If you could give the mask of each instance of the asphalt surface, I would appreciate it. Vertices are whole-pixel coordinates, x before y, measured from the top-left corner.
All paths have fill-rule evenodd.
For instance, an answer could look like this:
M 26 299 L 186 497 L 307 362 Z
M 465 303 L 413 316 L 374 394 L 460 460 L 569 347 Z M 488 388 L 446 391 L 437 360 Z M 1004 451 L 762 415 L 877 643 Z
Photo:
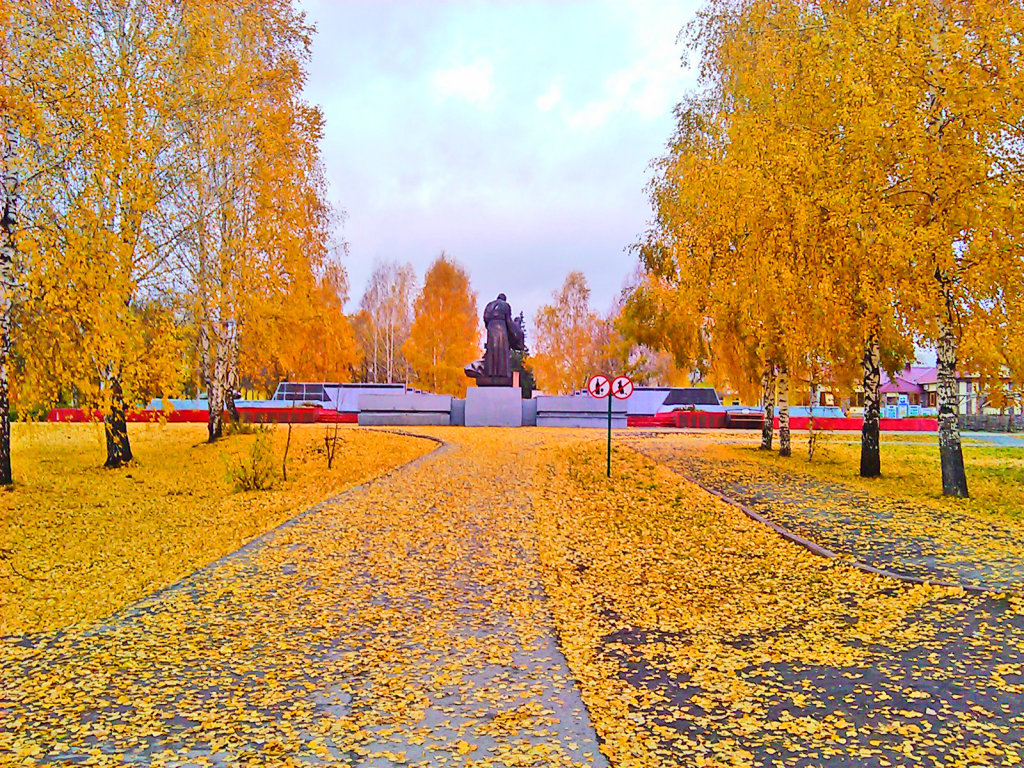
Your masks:
M 981 517 L 968 511 L 949 508 L 937 513 L 935 509 L 904 499 L 877 496 L 843 484 L 822 481 L 805 474 L 763 466 L 752 467 L 745 462 L 718 457 L 709 462 L 698 449 L 670 449 L 663 442 L 647 447 L 641 444 L 639 449 L 686 477 L 695 480 L 756 511 L 770 521 L 833 552 L 874 567 L 910 577 L 981 588 L 995 592 L 1024 592 L 1024 524 Z
M 604 766 L 587 712 L 559 646 L 538 580 L 535 543 L 522 533 L 529 514 L 523 507 L 530 472 L 507 473 L 524 454 L 511 451 L 492 456 L 475 443 L 448 445 L 398 471 L 317 506 L 238 551 L 99 623 L 55 633 L 0 638 L 0 764 L 264 765 L 438 766 L 455 765 Z

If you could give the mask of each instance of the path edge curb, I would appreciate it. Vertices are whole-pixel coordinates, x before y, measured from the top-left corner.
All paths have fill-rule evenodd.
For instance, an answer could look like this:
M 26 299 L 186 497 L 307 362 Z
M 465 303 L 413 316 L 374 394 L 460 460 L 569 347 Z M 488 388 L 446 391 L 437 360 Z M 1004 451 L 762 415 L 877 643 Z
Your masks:
M 743 503 L 655 459 L 639 449 L 630 446 L 633 450 L 660 465 L 665 467 L 681 478 L 743 512 L 746 516 L 767 527 L 786 540 L 804 547 L 815 555 L 829 559 L 839 559 L 842 563 L 867 573 L 893 579 L 907 584 L 936 586 L 962 590 L 967 593 L 983 595 L 997 595 L 1006 594 L 1005 590 L 992 589 L 987 587 L 920 578 L 873 566 L 855 559 L 842 559 L 839 554 L 805 538 L 770 520 Z
M 273 536 L 327 505 L 335 503 L 350 494 L 360 491 L 432 457 L 448 446 L 448 442 L 439 437 L 397 430 L 383 429 L 377 431 L 426 440 L 435 443 L 435 447 L 423 454 L 317 502 L 303 509 L 274 527 L 259 534 L 239 547 L 201 566 L 171 583 L 163 586 L 105 615 L 81 624 L 74 624 L 51 631 L 46 631 L 0 635 L 0 638 L 21 638 L 46 637 L 46 644 L 55 643 L 77 627 L 86 634 L 97 632 L 131 616 L 135 612 L 146 609 L 153 601 L 163 595 L 183 588 L 201 573 L 214 570 L 219 566 L 248 550 L 254 549 L 268 542 Z

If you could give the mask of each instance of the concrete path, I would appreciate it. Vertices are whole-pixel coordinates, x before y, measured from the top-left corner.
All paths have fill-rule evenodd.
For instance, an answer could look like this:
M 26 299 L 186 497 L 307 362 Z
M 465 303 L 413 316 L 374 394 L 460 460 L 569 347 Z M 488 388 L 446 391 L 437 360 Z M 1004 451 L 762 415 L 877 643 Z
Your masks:
M 707 461 L 698 445 L 688 444 L 685 449 L 666 441 L 636 442 L 637 449 L 688 477 L 754 510 L 766 519 L 826 549 L 868 565 L 905 576 L 997 591 L 1024 592 L 1024 524 L 992 518 L 953 508 L 938 510 L 903 499 L 878 496 L 845 485 L 822 481 L 802 473 L 717 456 Z
M 725 613 L 745 599 L 764 597 L 779 607 L 772 619 L 699 646 L 693 632 L 660 627 L 657 619 L 633 622 L 605 638 L 606 656 L 614 662 L 613 675 L 633 688 L 632 698 L 644 702 L 643 719 L 664 727 L 653 731 L 662 765 L 747 765 L 762 768 L 911 768 L 915 766 L 1017 766 L 1024 761 L 1024 605 L 1021 596 L 965 593 L 883 579 L 861 579 L 835 561 L 809 557 L 796 545 L 770 534 L 748 550 L 740 540 L 719 551 L 709 578 L 725 578 L 756 563 L 750 591 L 716 592 Z M 737 497 L 771 520 L 787 523 L 807 536 L 891 568 L 956 569 L 959 575 L 1011 586 L 1024 557 L 1006 557 L 1005 546 L 1020 546 L 1009 531 L 994 531 L 995 546 L 987 552 L 989 532 L 955 515 L 935 515 L 934 527 L 926 530 L 911 504 L 885 508 L 845 487 L 818 483 L 795 472 L 769 474 L 758 461 L 723 461 L 721 451 L 702 452 L 710 438 L 658 438 L 631 440 L 631 446 L 673 469 Z M 751 522 L 733 507 L 724 507 L 716 522 L 724 532 L 746 529 Z M 683 503 L 664 522 L 670 530 L 693 513 Z M 832 583 L 831 594 L 812 593 L 813 585 Z M 695 582 L 696 602 L 709 599 Z M 780 564 L 777 554 L 791 552 Z
M 587 713 L 557 643 L 540 585 L 535 544 L 527 500 L 529 440 L 515 440 L 511 452 L 497 430 L 444 432 L 456 441 L 404 469 L 318 506 L 231 555 L 97 625 L 54 634 L 0 638 L 0 763 L 165 765 L 536 766 L 605 766 Z
M 984 443 L 989 443 L 1003 447 L 1009 447 L 1024 448 L 1024 436 L 1020 433 L 971 432 L 962 432 L 962 438 L 969 440 L 973 440 Z

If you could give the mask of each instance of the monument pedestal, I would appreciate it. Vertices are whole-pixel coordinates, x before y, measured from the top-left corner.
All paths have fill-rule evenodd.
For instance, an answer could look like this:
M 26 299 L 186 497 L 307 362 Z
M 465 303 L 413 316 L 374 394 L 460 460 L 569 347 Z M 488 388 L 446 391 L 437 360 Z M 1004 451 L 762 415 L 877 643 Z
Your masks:
M 523 411 L 521 391 L 519 388 L 505 387 L 470 387 L 467 391 L 465 403 L 465 426 L 470 427 L 523 427 Z

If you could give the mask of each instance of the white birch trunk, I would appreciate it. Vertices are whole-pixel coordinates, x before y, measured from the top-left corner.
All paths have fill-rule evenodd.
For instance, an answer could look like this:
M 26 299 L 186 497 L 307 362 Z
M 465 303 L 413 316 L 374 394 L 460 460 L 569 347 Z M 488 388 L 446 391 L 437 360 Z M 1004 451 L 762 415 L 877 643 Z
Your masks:
M 12 345 L 13 318 L 16 286 L 15 266 L 19 200 L 19 177 L 16 167 L 16 153 L 18 145 L 18 133 L 14 126 L 5 124 L 2 159 L 3 169 L 0 229 L 0 486 L 9 486 L 13 482 L 10 451 L 9 368 Z
M 789 388 L 790 380 L 787 367 L 781 366 L 778 377 L 778 405 L 780 425 L 779 430 L 779 437 L 780 443 L 779 456 L 791 456 L 791 440 L 789 416 Z
M 762 378 L 762 405 L 764 413 L 764 419 L 762 429 L 762 438 L 760 450 L 772 451 L 772 446 L 774 430 L 774 407 L 776 384 L 776 378 L 773 364 L 767 366 Z
M 937 349 L 938 379 L 937 386 L 939 411 L 938 418 L 939 441 L 943 494 L 947 496 L 969 497 L 958 421 L 959 411 L 959 396 L 956 378 L 957 356 L 957 340 L 948 320 L 941 323 Z
M 212 324 L 212 331 L 209 335 L 209 356 L 211 363 L 207 379 L 209 416 L 208 421 L 208 440 L 212 442 L 223 436 L 223 414 L 225 406 L 225 392 L 228 381 L 229 357 L 229 348 L 223 323 Z
M 862 363 L 863 371 L 862 385 L 864 401 L 864 412 L 861 442 L 860 477 L 880 477 L 880 351 L 878 328 L 872 328 L 866 341 Z

